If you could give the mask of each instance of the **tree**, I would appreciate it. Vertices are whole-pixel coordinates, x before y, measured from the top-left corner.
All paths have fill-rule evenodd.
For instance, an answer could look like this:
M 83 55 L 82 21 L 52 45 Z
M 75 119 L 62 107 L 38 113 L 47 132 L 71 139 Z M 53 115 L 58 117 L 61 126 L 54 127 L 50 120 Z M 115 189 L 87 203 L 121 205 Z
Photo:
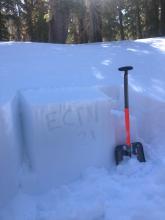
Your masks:
M 145 37 L 154 37 L 159 35 L 159 1 L 151 0 L 144 0 L 145 19 Z
M 140 0 L 135 0 L 135 7 L 136 21 L 136 34 L 137 38 L 142 38 L 143 37 L 142 34 L 142 28 L 141 13 L 141 9 L 142 5 Z
M 103 6 L 102 21 L 102 35 L 104 40 L 109 41 L 115 40 L 119 39 L 118 28 L 118 12 L 117 8 L 116 3 L 115 1 L 104 0 Z
M 86 0 L 87 11 L 88 9 L 89 26 L 89 32 L 88 30 L 89 36 L 89 41 L 92 42 L 101 42 L 102 40 L 102 14 L 101 12 L 102 8 L 101 1 L 99 0 L 88 0 L 87 2 Z
M 33 36 L 35 41 L 44 42 L 48 42 L 48 22 L 46 20 L 46 16 L 48 12 L 48 3 L 44 0 L 37 0 L 36 3 L 33 14 L 34 18 L 33 26 L 34 36 Z
M 74 0 L 70 11 L 70 22 L 68 30 L 68 36 L 67 41 L 77 43 L 87 43 L 88 41 L 88 25 L 87 12 L 85 2 L 84 0 Z
M 49 40 L 50 42 L 61 43 L 65 43 L 67 38 L 68 32 L 69 23 L 70 19 L 70 12 L 72 1 L 64 0 L 51 0 L 49 1 L 50 5 L 50 12 L 49 31 Z
M 123 21 L 125 36 L 125 38 L 130 39 L 142 38 L 142 26 L 143 28 L 142 19 L 142 7 L 143 9 L 142 2 L 144 0 L 125 0 L 124 3 L 124 12 Z

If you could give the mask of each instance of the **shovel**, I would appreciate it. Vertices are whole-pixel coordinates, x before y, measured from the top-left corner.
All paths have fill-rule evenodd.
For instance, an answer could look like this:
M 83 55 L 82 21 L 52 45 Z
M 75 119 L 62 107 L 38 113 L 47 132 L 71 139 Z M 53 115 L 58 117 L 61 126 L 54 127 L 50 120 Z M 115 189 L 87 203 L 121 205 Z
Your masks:
M 125 157 L 130 157 L 131 159 L 132 155 L 134 155 L 136 156 L 139 162 L 143 162 L 147 161 L 145 159 L 143 147 L 142 143 L 138 142 L 135 142 L 131 143 L 130 134 L 130 122 L 129 111 L 129 107 L 128 88 L 128 71 L 133 69 L 133 67 L 131 66 L 123 66 L 125 67 L 121 67 L 117 70 L 125 72 L 124 73 L 124 92 L 125 110 L 125 126 L 126 136 L 126 140 L 125 144 L 116 146 L 115 149 L 115 157 L 116 165 L 118 165 L 124 158 Z

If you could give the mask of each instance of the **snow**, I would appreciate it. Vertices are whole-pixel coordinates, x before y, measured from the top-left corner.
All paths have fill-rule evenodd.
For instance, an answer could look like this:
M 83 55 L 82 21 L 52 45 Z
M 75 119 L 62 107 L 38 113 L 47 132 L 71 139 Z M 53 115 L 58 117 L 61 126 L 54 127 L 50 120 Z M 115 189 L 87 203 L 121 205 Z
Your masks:
M 36 220 L 52 220 L 56 219 L 61 220 L 67 219 L 68 220 L 76 219 L 83 220 L 89 219 L 108 220 L 112 219 L 123 220 L 121 219 L 130 220 L 157 220 L 155 219 L 164 220 L 164 211 L 165 205 L 164 200 L 165 192 L 164 185 L 165 179 L 164 174 L 165 170 L 164 166 L 164 162 L 156 161 L 153 163 L 149 161 L 144 165 L 137 162 L 136 160 L 132 159 L 109 172 L 104 169 L 89 169 L 82 175 L 81 179 L 73 184 L 61 186 L 61 187 L 41 196 L 32 196 L 20 192 L 17 197 L 13 200 L 7 208 L 3 210 L 1 218 L 3 220 L 10 219 L 17 220 L 15 219 Z
M 164 70 L 165 46 L 165 38 L 152 38 L 143 40 L 77 45 L 57 45 L 47 44 L 6 42 L 0 43 L 0 109 L 1 113 L 0 160 L 0 220 L 131 220 L 165 220 L 165 165 L 164 134 L 165 77 Z M 118 67 L 131 64 L 134 68 L 129 75 L 130 106 L 131 120 L 131 141 L 142 141 L 147 161 L 145 164 L 139 162 L 134 158 L 124 161 L 116 168 L 111 154 L 116 144 L 125 143 L 123 116 L 123 74 L 118 71 Z M 62 143 L 68 142 L 72 150 L 66 149 L 66 144 L 59 144 L 63 147 L 58 157 L 56 147 L 51 148 L 53 142 L 57 146 L 58 142 L 54 134 L 48 132 L 45 120 L 45 114 L 59 110 L 60 106 L 63 111 L 68 107 L 76 112 L 79 107 L 83 107 L 83 129 L 88 135 L 92 127 L 97 137 L 96 144 L 87 138 L 82 138 L 85 143 L 86 149 L 82 148 L 82 142 L 76 135 L 80 126 L 75 129 L 62 125 L 59 131 L 55 131 Z M 99 124 L 93 122 L 94 117 L 88 118 L 87 109 L 90 108 L 92 113 L 95 105 L 98 109 Z M 61 176 L 64 170 L 63 176 L 67 179 L 62 179 L 60 185 L 53 181 Z M 77 122 L 76 116 L 72 115 L 69 119 L 73 123 Z M 58 115 L 58 123 L 61 119 L 63 112 Z M 67 152 L 67 160 L 64 161 L 64 152 Z M 58 162 L 61 166 L 54 166 Z M 55 175 L 57 170 L 60 175 Z M 54 126 L 51 121 L 50 127 Z

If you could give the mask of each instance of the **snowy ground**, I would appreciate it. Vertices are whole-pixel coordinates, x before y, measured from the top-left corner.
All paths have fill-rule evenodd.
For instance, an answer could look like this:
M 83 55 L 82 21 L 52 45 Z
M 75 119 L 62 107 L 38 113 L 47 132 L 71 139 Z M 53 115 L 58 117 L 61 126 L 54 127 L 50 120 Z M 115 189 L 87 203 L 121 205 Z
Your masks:
M 4 146 L 10 146 L 9 152 L 2 154 L 4 151 L 2 147 L 0 151 L 2 156 L 0 157 L 1 173 L 5 172 L 3 167 L 7 166 L 3 159 L 6 154 L 10 155 L 9 161 L 14 161 L 15 167 L 10 163 L 9 172 L 15 172 L 21 166 L 21 176 L 19 173 L 19 192 L 0 208 L 0 220 L 112 220 L 165 220 L 165 159 L 164 140 L 165 120 L 164 116 L 165 112 L 165 70 L 164 66 L 165 52 L 165 38 L 155 38 L 155 39 L 84 45 L 59 45 L 43 44 L 21 43 L 0 43 L 0 82 L 1 124 L 1 139 Z M 33 192 L 32 186 L 27 189 L 28 179 L 27 163 L 22 159 L 24 163 L 19 162 L 13 146 L 17 147 L 19 141 L 15 137 L 20 135 L 13 132 L 16 119 L 9 118 L 16 115 L 17 103 L 13 97 L 22 95 L 25 91 L 34 93 L 34 90 L 39 91 L 57 88 L 70 88 L 79 87 L 77 91 L 83 91 L 79 88 L 97 88 L 112 99 L 111 111 L 120 116 L 117 120 L 122 131 L 122 107 L 123 103 L 122 90 L 123 79 L 117 68 L 124 65 L 133 65 L 134 69 L 129 75 L 130 88 L 131 122 L 135 122 L 132 128 L 134 132 L 133 136 L 143 142 L 146 155 L 147 163 L 143 164 L 138 163 L 135 158 L 127 161 L 117 167 L 111 165 L 109 169 L 101 168 L 89 168 L 83 171 L 78 179 L 72 183 L 59 186 L 45 193 L 39 193 Z M 115 128 L 115 135 L 118 141 L 124 141 L 124 137 L 120 137 L 120 132 Z M 44 100 L 41 95 L 40 102 L 44 102 L 52 98 L 46 92 L 48 99 Z M 0 183 L 3 187 L 7 182 L 1 180 Z M 11 176 L 5 176 L 5 179 L 12 180 Z M 31 101 L 37 103 L 33 95 Z M 10 185 L 6 185 L 6 189 L 10 189 Z M 82 92 L 78 92 L 80 95 L 82 100 Z

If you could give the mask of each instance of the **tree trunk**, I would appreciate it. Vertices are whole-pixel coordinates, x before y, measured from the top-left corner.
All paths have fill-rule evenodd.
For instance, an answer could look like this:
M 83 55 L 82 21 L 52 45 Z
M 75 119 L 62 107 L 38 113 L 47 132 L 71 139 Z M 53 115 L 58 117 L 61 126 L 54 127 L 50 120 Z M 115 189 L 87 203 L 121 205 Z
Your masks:
M 120 0 L 118 0 L 117 3 L 118 12 L 119 18 L 120 32 L 121 40 L 124 40 L 125 38 L 124 30 L 123 23 L 123 16 L 122 11 L 121 4 Z
M 140 13 L 140 9 L 138 1 L 140 0 L 136 0 L 136 30 L 137 36 L 138 38 L 142 38 L 143 37 L 142 34 L 141 20 Z
M 150 2 L 145 1 L 145 22 L 146 36 L 144 37 L 154 37 L 159 35 L 159 1 L 151 0 L 150 1 Z
M 158 36 L 159 34 L 159 1 L 156 1 L 154 0 L 153 4 L 154 2 L 154 15 L 155 19 L 153 31 L 154 32 L 154 36 Z
M 18 41 L 22 40 L 21 37 L 21 19 L 20 21 L 21 17 L 21 8 L 19 4 L 16 4 L 17 12 L 16 19 L 15 17 L 16 29 L 16 35 L 15 39 Z
M 89 21 L 89 41 L 92 42 L 101 42 L 102 40 L 102 26 L 101 9 L 101 1 L 99 0 L 91 0 L 88 2 L 87 9 L 88 7 Z
M 26 12 L 27 13 L 26 16 L 26 22 L 27 24 L 29 37 L 32 42 L 34 40 L 34 36 L 33 23 L 32 13 L 34 5 L 33 6 L 33 2 L 32 0 L 28 1 L 29 0 L 24 0 Z
M 165 35 L 165 0 L 162 0 L 160 1 L 161 5 L 161 12 L 160 25 L 160 29 L 161 35 Z
M 70 14 L 70 10 L 68 5 L 67 0 L 54 0 L 53 2 L 52 0 L 50 4 L 52 12 L 52 17 L 50 21 L 49 28 L 49 42 L 60 43 L 65 43 L 67 38 L 69 23 Z
M 85 17 L 83 18 L 79 18 L 79 42 L 82 43 L 88 43 L 88 34 L 87 33 L 86 24 L 85 19 L 86 21 Z

